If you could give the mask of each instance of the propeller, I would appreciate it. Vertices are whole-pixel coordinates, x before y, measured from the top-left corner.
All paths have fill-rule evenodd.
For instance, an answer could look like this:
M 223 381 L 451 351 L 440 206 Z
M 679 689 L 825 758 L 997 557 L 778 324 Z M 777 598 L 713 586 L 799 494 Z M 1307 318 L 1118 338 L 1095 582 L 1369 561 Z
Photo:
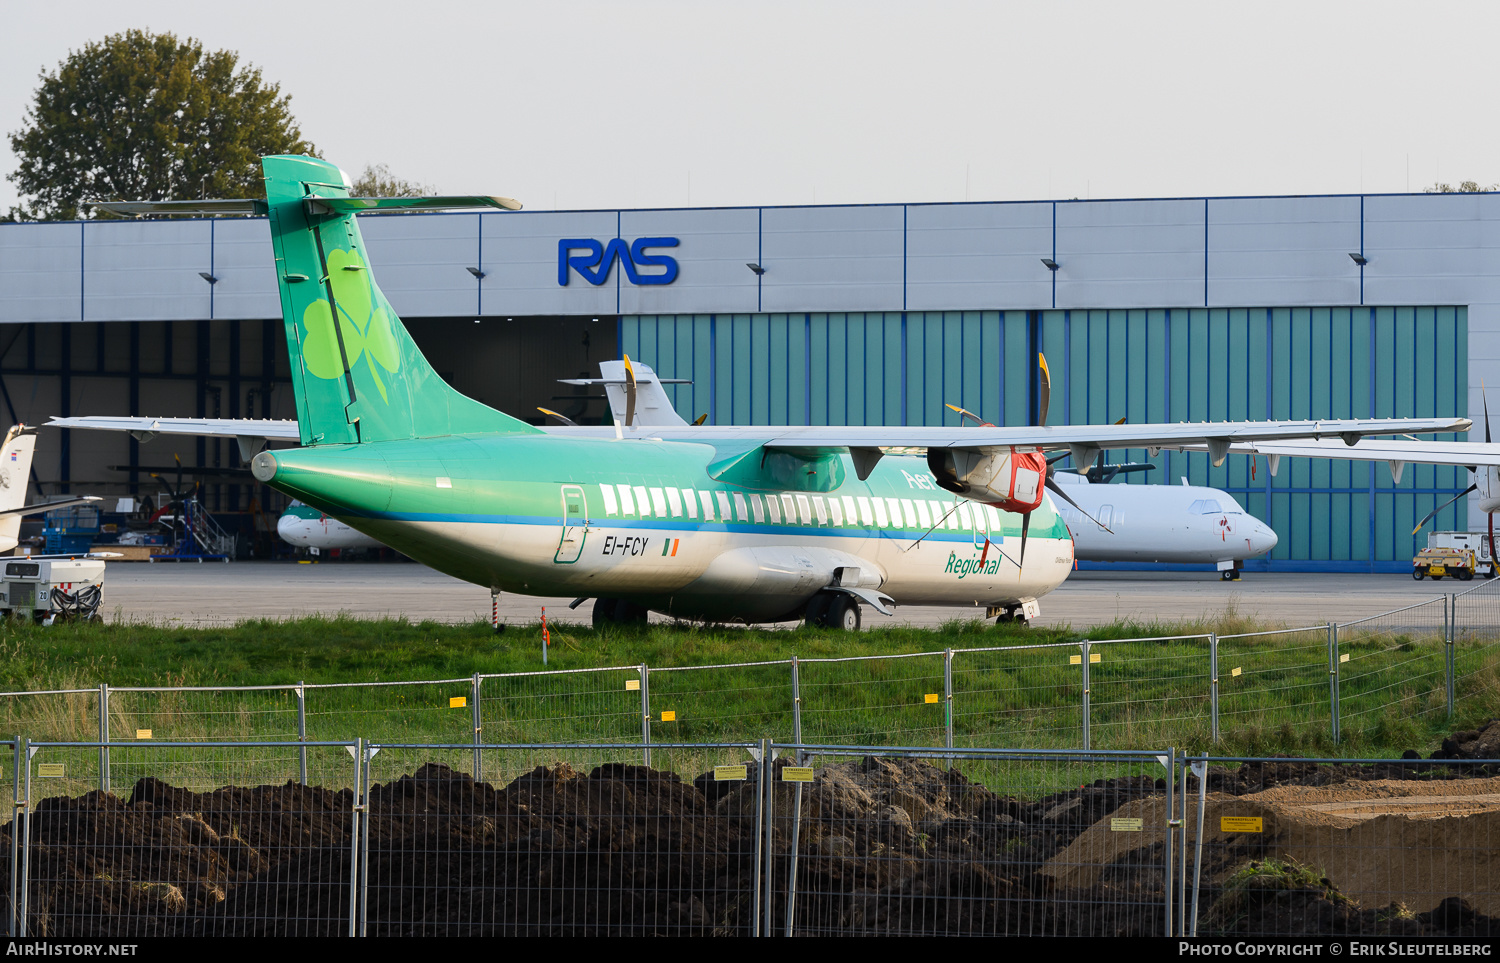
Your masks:
M 1465 496 L 1478 490 L 1479 486 L 1476 481 L 1461 492 L 1426 515 L 1412 530 L 1412 535 L 1417 534 L 1426 523 L 1431 520 L 1444 509 Z M 1482 381 L 1482 401 L 1484 408 L 1485 434 L 1485 440 L 1487 444 L 1492 442 L 1485 390 Z M 1488 533 L 1490 556 L 1494 561 L 1494 513 L 1488 513 Z M 1470 469 L 1478 476 L 1479 466 Z
M 629 356 L 623 354 L 626 378 L 626 409 L 624 425 L 628 428 L 633 425 L 637 398 L 637 383 L 635 374 Z
M 537 410 L 552 419 L 557 423 L 564 426 L 577 427 L 577 423 L 566 416 L 560 413 L 544 407 L 538 406 Z
M 1046 459 L 1046 467 L 1044 475 L 1044 485 L 1047 490 L 1065 501 L 1082 515 L 1112 534 L 1112 530 L 1079 506 L 1054 480 L 1053 464 L 1067 457 L 1069 453 L 1064 452 Z M 1038 427 L 1045 427 L 1050 404 L 1050 374 L 1044 354 L 1039 353 Z M 963 419 L 971 420 L 981 427 L 996 427 L 974 413 L 958 405 L 946 404 L 947 408 L 955 412 Z M 1026 546 L 1029 534 L 1030 512 L 1022 514 L 1021 547 L 1017 564 L 1019 568 L 1023 566 Z M 1126 420 L 1122 417 L 1114 424 L 1122 424 Z

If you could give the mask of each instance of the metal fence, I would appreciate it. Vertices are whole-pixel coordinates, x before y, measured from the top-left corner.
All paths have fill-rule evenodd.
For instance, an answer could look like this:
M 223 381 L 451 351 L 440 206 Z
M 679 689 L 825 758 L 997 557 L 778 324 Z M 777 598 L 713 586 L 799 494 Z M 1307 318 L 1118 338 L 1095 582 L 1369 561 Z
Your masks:
M 1355 621 L 1230 635 L 1207 634 L 957 649 L 907 654 L 656 668 L 643 664 L 590 669 L 476 675 L 455 679 L 240 687 L 119 687 L 0 693 L 0 730 L 57 742 L 236 741 L 344 741 L 374 732 L 389 740 L 428 744 L 727 742 L 768 737 L 784 741 L 953 748 L 1004 745 L 1036 749 L 1123 749 L 1143 744 L 1216 745 L 1248 752 L 1289 743 L 1310 754 L 1396 744 L 1424 718 L 1449 717 L 1471 700 L 1492 700 L 1500 685 L 1500 584 L 1499 580 Z M 101 789 L 109 787 L 108 753 L 95 769 Z
M 11 781 L 11 814 L 0 822 L 0 894 L 9 935 L 36 938 L 293 935 L 708 935 L 735 936 L 955 935 L 1208 936 L 1500 936 L 1500 885 L 1490 868 L 1500 843 L 1500 762 L 1493 760 L 1349 760 L 1190 756 L 1168 749 L 1071 751 L 734 742 L 657 742 L 651 767 L 639 764 L 647 744 L 421 744 L 356 740 L 325 742 L 0 743 Z M 107 794 L 91 788 L 102 751 L 113 759 L 117 786 Z M 303 752 L 311 782 L 297 776 Z

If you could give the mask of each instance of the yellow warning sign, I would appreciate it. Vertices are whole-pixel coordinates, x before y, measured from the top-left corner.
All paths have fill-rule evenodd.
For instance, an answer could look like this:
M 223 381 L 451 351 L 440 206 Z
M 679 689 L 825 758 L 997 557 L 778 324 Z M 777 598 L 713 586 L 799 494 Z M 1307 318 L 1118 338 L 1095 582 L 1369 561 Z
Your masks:
M 137 729 L 134 737 L 138 740 L 149 740 L 153 738 L 153 730 L 149 729 Z
M 1263 817 L 1233 816 L 1221 816 L 1221 832 L 1254 833 L 1263 833 Z
M 639 691 L 641 683 L 639 679 L 630 679 L 625 681 L 625 691 Z
M 928 693 L 924 695 L 924 702 L 927 704 L 932 704 L 939 703 L 941 700 L 940 695 L 935 693 Z
M 1239 667 L 1234 667 L 1231 671 L 1231 677 L 1239 677 L 1242 673 L 1242 669 Z
M 808 783 L 813 782 L 813 767 L 797 767 L 787 766 L 782 771 L 782 781 L 787 782 L 793 782 Z
M 1102 654 L 1098 653 L 1090 653 L 1090 664 L 1099 664 L 1102 660 Z
M 1069 665 L 1082 665 L 1082 655 L 1073 655 L 1069 657 Z
M 465 696 L 458 696 L 449 698 L 449 708 L 459 708 L 466 707 L 467 703 Z
M 1110 830 L 1113 832 L 1140 832 L 1143 828 L 1143 818 L 1135 818 L 1112 817 L 1110 823 Z
M 714 766 L 714 781 L 739 781 L 747 779 L 747 766 L 743 765 L 726 765 Z
M 1350 658 L 1349 654 L 1345 653 L 1340 655 L 1339 662 L 1342 663 L 1347 663 Z
M 38 774 L 39 778 L 65 778 L 65 768 L 64 764 L 56 763 L 44 763 L 38 765 Z
M 661 722 L 670 722 L 675 721 L 676 716 L 674 710 L 664 710 L 661 714 Z

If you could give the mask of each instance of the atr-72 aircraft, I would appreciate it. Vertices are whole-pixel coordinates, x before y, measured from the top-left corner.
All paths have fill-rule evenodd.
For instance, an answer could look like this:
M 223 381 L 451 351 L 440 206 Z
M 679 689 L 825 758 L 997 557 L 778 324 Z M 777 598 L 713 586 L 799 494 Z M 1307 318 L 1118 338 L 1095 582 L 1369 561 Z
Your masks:
M 981 606 L 999 618 L 1033 617 L 1037 599 L 1058 587 L 1073 565 L 1073 540 L 1045 492 L 1055 490 L 1045 452 L 1066 450 L 1085 469 L 1102 449 L 1206 444 L 1220 463 L 1233 443 L 1329 436 L 1353 444 L 1366 434 L 1465 431 L 1466 419 L 1071 426 L 1006 428 L 634 426 L 548 433 L 466 397 L 447 385 L 429 365 L 374 282 L 355 215 L 361 211 L 469 207 L 519 208 L 514 201 L 488 197 L 352 198 L 346 175 L 321 159 L 284 156 L 263 159 L 267 201 L 117 203 L 98 206 L 125 214 L 268 213 L 303 447 L 256 453 L 250 464 L 256 478 L 441 571 L 499 592 L 593 598 L 595 623 L 644 619 L 648 609 L 691 619 L 764 622 L 805 617 L 816 623 L 856 628 L 862 602 L 888 614 L 893 603 Z M 921 449 L 926 459 L 883 457 L 887 448 Z

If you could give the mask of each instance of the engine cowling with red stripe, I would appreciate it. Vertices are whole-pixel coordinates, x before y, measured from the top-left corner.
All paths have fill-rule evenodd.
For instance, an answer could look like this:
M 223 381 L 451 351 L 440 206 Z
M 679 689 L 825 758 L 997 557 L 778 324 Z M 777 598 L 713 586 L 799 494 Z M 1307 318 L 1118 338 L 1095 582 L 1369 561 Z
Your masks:
M 985 449 L 959 449 L 929 448 L 928 464 L 940 487 L 961 496 L 986 503 L 1006 512 L 1027 514 L 1040 506 L 1044 495 L 1047 466 L 1044 454 L 1037 450 L 1011 446 Z

